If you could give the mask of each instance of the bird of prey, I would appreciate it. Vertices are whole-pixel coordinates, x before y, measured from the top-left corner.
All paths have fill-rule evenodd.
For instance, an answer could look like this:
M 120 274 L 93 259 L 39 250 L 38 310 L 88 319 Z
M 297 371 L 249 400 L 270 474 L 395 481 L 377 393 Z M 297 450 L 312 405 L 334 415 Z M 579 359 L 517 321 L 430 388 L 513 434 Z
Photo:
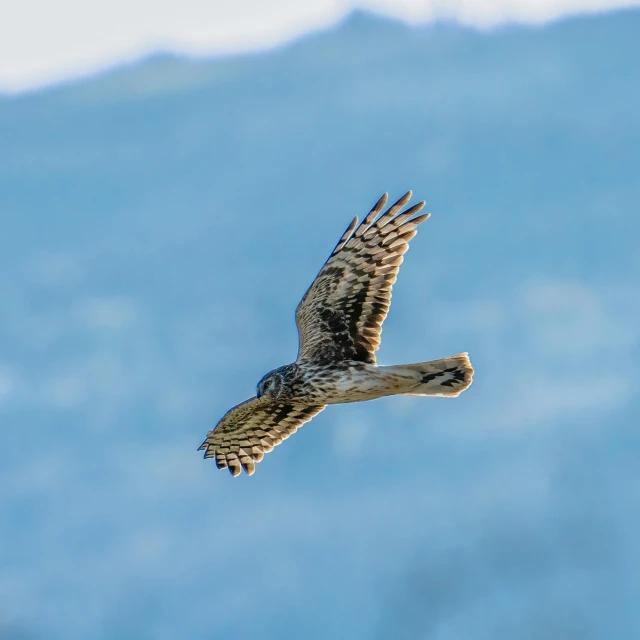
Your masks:
M 377 366 L 375 355 L 380 343 L 381 326 L 389 310 L 392 288 L 409 241 L 417 233 L 416 227 L 428 218 L 429 214 L 416 215 L 426 203 L 421 202 L 403 211 L 412 196 L 410 191 L 380 215 L 387 201 L 386 192 L 359 225 L 356 216 L 343 235 L 297 307 L 296 320 L 299 336 L 299 349 L 296 361 L 269 372 L 258 382 L 256 395 L 231 409 L 208 434 L 200 449 L 206 458 L 214 458 L 218 468 L 227 468 L 235 478 L 243 470 L 251 476 L 262 457 L 330 404 L 364 401 L 391 395 L 457 396 L 472 383 L 473 369 L 466 353 L 428 362 L 393 366 Z

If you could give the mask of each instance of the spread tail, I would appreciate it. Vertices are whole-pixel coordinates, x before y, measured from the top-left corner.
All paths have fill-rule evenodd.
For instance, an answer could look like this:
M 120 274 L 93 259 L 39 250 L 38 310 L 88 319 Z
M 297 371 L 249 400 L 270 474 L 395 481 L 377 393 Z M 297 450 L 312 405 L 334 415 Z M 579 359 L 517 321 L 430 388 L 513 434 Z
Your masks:
M 384 367 L 392 372 L 402 373 L 402 371 L 410 371 L 421 375 L 421 380 L 418 380 L 418 384 L 409 390 L 401 393 L 404 395 L 437 396 L 455 397 L 471 385 L 474 371 L 466 352 L 446 358 L 421 363 Z

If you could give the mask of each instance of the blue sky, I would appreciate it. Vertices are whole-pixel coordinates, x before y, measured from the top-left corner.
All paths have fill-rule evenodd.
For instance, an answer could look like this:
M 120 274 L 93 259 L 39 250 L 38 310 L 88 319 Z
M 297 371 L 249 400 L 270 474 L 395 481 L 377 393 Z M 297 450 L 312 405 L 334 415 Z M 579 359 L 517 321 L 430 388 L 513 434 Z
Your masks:
M 640 144 L 639 11 L 567 19 L 535 29 L 512 26 L 488 33 L 451 24 L 416 28 L 371 15 L 358 14 L 335 28 L 270 52 L 194 61 L 165 55 L 50 90 L 0 99 L 0 424 L 0 637 L 16 639 L 328 638 L 525 639 L 626 639 L 640 636 L 640 494 L 637 379 L 640 341 L 638 175 Z M 352 217 L 365 213 L 385 189 L 396 198 L 410 187 L 432 214 L 412 242 L 396 284 L 379 354 L 381 364 L 421 361 L 468 350 L 477 371 L 472 387 L 457 399 L 394 398 L 327 409 L 261 461 L 254 476 L 233 479 L 196 451 L 207 431 L 229 407 L 250 396 L 263 373 L 296 357 L 294 307 Z

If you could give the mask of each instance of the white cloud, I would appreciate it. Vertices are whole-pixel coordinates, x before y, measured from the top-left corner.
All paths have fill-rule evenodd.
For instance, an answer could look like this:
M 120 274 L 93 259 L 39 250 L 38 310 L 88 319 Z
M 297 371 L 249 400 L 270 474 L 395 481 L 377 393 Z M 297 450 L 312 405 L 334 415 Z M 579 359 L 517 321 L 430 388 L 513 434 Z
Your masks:
M 76 310 L 76 314 L 79 320 L 82 325 L 92 329 L 103 330 L 116 330 L 129 327 L 136 319 L 137 312 L 133 301 L 126 298 L 118 297 L 92 297 L 82 301 Z
M 607 369 L 591 373 L 579 371 L 569 363 L 569 373 L 552 374 L 530 373 L 521 377 L 511 391 L 509 398 L 504 401 L 494 423 L 498 428 L 510 428 L 528 426 L 539 429 L 546 425 L 554 429 L 558 420 L 593 414 L 605 414 L 625 405 L 636 393 L 634 388 L 624 371 Z
M 506 22 L 540 23 L 575 13 L 593 12 L 640 5 L 640 0 L 309 0 L 302 2 L 291 0 L 238 0 L 231 2 L 215 0 L 84 0 L 22 0 L 18 2 L 5 2 L 0 21 L 0 91 L 16 92 L 92 72 L 117 63 L 135 59 L 154 50 L 166 50 L 195 54 L 229 53 L 262 49 L 280 44 L 307 32 L 334 24 L 353 9 L 365 9 L 402 19 L 411 23 L 424 23 L 439 20 L 454 20 L 466 25 L 488 27 Z
M 362 421 L 351 421 L 336 423 L 334 427 L 333 438 L 334 449 L 339 453 L 347 457 L 355 457 L 361 454 L 366 439 L 368 435 L 367 425 Z
M 523 310 L 531 325 L 529 334 L 533 340 L 536 352 L 544 356 L 568 356 L 594 359 L 615 353 L 623 354 L 638 342 L 638 330 L 618 300 L 607 300 L 604 295 L 578 282 L 553 280 L 529 283 L 523 291 Z
M 15 394 L 18 384 L 17 375 L 11 370 L 0 363 L 0 407 L 6 402 Z
M 518 345 L 519 371 L 505 380 L 504 399 L 500 406 L 500 414 L 493 422 L 499 427 L 555 425 L 559 419 L 610 411 L 625 405 L 637 392 L 629 377 L 627 361 L 631 350 L 639 342 L 640 332 L 637 327 L 635 309 L 629 308 L 627 291 L 613 293 L 607 289 L 599 290 L 573 280 L 554 279 L 528 282 L 514 297 L 511 304 L 504 306 L 511 312 L 506 322 L 512 322 L 523 337 Z
M 67 374 L 54 377 L 47 382 L 46 396 L 53 406 L 57 408 L 69 409 L 78 406 L 86 397 L 86 383 L 78 374 Z

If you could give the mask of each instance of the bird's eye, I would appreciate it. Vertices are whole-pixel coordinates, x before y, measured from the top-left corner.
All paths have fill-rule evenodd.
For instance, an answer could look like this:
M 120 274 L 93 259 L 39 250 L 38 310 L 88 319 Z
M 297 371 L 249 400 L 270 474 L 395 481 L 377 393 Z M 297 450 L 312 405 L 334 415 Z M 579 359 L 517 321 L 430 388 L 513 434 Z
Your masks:
M 270 388 L 272 382 L 269 378 L 269 380 L 265 381 L 263 388 L 266 389 Z

